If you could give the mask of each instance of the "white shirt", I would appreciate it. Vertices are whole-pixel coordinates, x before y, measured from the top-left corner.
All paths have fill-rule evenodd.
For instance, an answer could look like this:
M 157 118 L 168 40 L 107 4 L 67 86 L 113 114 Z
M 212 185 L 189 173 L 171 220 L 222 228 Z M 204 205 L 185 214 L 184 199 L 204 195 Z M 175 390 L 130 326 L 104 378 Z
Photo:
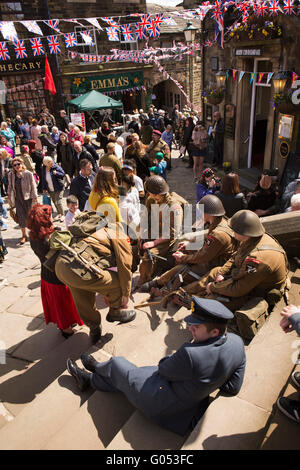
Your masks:
M 144 192 L 144 187 L 143 180 L 139 177 L 137 175 L 133 175 L 135 183 L 135 188 L 137 189 L 138 193 L 142 191 Z
M 123 147 L 116 142 L 115 147 L 115 154 L 121 163 L 122 163 L 123 159 Z
M 125 223 L 137 226 L 140 224 L 140 208 L 139 195 L 137 190 L 134 186 L 129 193 L 125 196 L 121 197 L 119 201 L 119 207 L 121 216 Z
M 65 218 L 65 223 L 67 230 L 71 224 L 72 225 L 76 216 L 80 214 L 80 210 L 78 208 L 75 213 L 74 213 L 69 210 L 68 211 Z
M 46 180 L 48 185 L 49 191 L 54 192 L 54 188 L 51 175 L 50 170 L 49 172 L 46 168 Z

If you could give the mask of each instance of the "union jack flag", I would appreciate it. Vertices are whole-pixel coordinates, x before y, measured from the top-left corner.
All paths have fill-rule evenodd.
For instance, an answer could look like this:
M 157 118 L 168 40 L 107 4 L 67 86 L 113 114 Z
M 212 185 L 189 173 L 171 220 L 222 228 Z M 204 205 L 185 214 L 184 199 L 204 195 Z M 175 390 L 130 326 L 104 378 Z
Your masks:
M 163 23 L 164 17 L 165 16 L 161 13 L 155 15 L 155 19 L 154 20 L 156 24 L 160 27 L 160 24 Z
M 114 27 L 107 27 L 109 28 L 105 28 L 108 36 L 109 41 L 119 41 L 119 37 L 118 32 Z
M 104 18 L 100 18 L 104 21 L 110 26 L 108 27 L 114 28 L 119 31 L 120 31 L 120 27 L 115 21 L 112 17 L 106 17 Z
M 279 1 L 275 0 L 271 0 L 270 2 L 269 0 L 269 11 L 272 16 L 274 16 L 278 14 L 279 8 Z
M 131 30 L 131 26 L 130 24 L 126 24 L 121 26 L 121 30 L 125 41 L 129 42 L 130 41 L 134 41 L 135 39 L 133 31 Z
M 222 1 L 220 1 L 216 0 L 216 1 L 213 5 L 213 11 L 212 16 L 216 21 L 218 16 L 222 16 L 223 14 L 223 12 Z
M 213 16 L 214 16 L 216 22 L 215 33 L 215 40 L 220 47 L 223 48 L 224 40 L 224 11 L 221 2 L 218 2 L 218 0 L 215 3 L 215 8 Z
M 266 1 L 261 1 L 261 2 L 256 4 L 256 13 L 259 15 L 264 16 L 265 13 L 267 13 L 269 7 Z
M 141 23 L 136 23 L 134 24 L 136 37 L 139 41 L 140 40 L 146 39 L 147 36 L 146 35 L 143 28 Z
M 150 37 L 154 38 L 158 38 L 160 35 L 160 29 L 159 24 L 157 24 L 155 20 L 151 20 L 150 25 L 147 29 Z
M 21 21 L 21 22 L 27 29 L 27 30 L 36 34 L 43 35 L 43 33 L 40 28 L 36 22 L 36 21 L 29 20 L 27 21 Z
M 10 55 L 8 50 L 7 47 L 6 42 L 0 42 L 0 60 L 8 60 L 10 59 Z
M 286 14 L 290 15 L 295 13 L 294 10 L 294 0 L 284 0 L 284 4 L 283 8 Z
M 64 36 L 67 49 L 68 48 L 75 46 L 77 46 L 77 40 L 75 36 L 75 33 L 66 33 L 68 34 L 64 34 Z
M 150 14 L 143 14 L 145 15 L 141 15 L 141 21 L 139 23 L 141 26 L 143 31 L 148 30 L 148 27 L 152 25 L 151 24 Z
M 45 54 L 45 52 L 43 46 L 41 42 L 41 38 L 31 38 L 30 41 L 34 56 Z
M 14 42 L 14 47 L 17 60 L 18 59 L 22 59 L 27 57 L 27 53 L 24 42 L 23 40 L 19 40 Z
M 83 30 L 85 31 L 80 31 L 80 34 L 83 39 L 85 43 L 91 46 L 93 46 L 94 45 L 93 40 L 91 36 L 91 34 L 89 30 Z
M 59 43 L 58 38 L 56 35 L 52 35 L 47 37 L 48 44 L 50 51 L 51 54 L 56 54 L 61 52 L 60 44 Z
M 59 20 L 43 20 L 46 25 L 53 29 L 57 32 L 61 32 L 60 31 L 58 28 Z

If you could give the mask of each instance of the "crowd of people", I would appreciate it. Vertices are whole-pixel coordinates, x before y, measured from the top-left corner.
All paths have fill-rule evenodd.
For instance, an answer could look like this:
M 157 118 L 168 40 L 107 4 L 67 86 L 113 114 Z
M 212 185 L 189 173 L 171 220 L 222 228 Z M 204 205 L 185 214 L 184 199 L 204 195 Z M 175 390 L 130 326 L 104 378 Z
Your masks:
M 287 284 L 288 267 L 286 254 L 277 241 L 266 233 L 259 217 L 300 209 L 300 179 L 295 180 L 282 191 L 273 172 L 264 171 L 252 192 L 244 193 L 240 190 L 238 175 L 232 171 L 226 172 L 221 179 L 216 175 L 223 162 L 222 146 L 224 124 L 219 112 L 214 113 L 214 124 L 208 131 L 197 115 L 189 110 L 180 111 L 177 104 L 170 117 L 167 112 L 150 107 L 147 113 L 142 110 L 128 118 L 124 132 L 117 136 L 109 120 L 102 122 L 94 141 L 79 128 L 70 122 L 65 111 L 61 110 L 57 120 L 44 108 L 38 118 L 17 116 L 12 122 L 2 122 L 0 134 L 1 231 L 6 229 L 7 208 L 23 233 L 19 244 L 24 245 L 29 238 L 31 248 L 41 261 L 41 294 L 46 324 L 54 322 L 66 339 L 74 334 L 74 325 L 88 325 L 93 344 L 101 338 L 101 316 L 96 307 L 95 294 L 102 294 L 109 308 L 106 318 L 109 322 L 127 323 L 135 320 L 136 314 L 129 297 L 135 289 L 192 308 L 192 313 L 186 319 L 195 342 L 183 346 L 175 355 L 161 360 L 158 367 L 140 370 L 123 358 L 113 359 L 100 367 L 91 356 L 83 355 L 83 364 L 92 374 L 81 369 L 72 361 L 68 360 L 68 368 L 82 390 L 91 385 L 97 390 L 112 391 L 120 390 L 149 417 L 168 429 L 183 434 L 196 423 L 208 405 L 208 395 L 218 388 L 232 394 L 237 394 L 242 385 L 245 367 L 245 354 L 242 340 L 235 333 L 227 333 L 227 325 L 248 340 L 256 333 L 255 320 L 250 323 L 234 317 L 233 313 L 254 297 L 264 298 L 268 304 L 267 316 L 276 303 L 284 296 Z M 192 252 L 187 241 L 176 244 L 182 229 L 185 205 L 189 203 L 178 192 L 171 192 L 168 183 L 168 172 L 172 170 L 172 153 L 174 145 L 183 157 L 187 151 L 189 166 L 193 171 L 197 201 L 203 208 L 203 226 L 209 230 L 201 248 Z M 204 168 L 210 140 L 214 143 L 214 162 Z M 0 263 L 4 262 L 7 252 L 5 242 L 0 236 Z M 165 393 L 148 394 L 145 382 L 155 391 L 165 389 Z M 132 275 L 138 268 L 139 274 L 137 285 L 133 287 Z M 167 236 L 164 230 L 166 219 L 170 222 Z M 158 216 L 155 224 L 152 216 L 156 208 Z M 68 210 L 65 215 L 63 202 L 65 197 Z M 206 358 L 210 366 L 203 369 L 203 362 Z M 200 351 L 197 345 L 208 345 Z M 286 313 L 284 328 L 288 330 Z

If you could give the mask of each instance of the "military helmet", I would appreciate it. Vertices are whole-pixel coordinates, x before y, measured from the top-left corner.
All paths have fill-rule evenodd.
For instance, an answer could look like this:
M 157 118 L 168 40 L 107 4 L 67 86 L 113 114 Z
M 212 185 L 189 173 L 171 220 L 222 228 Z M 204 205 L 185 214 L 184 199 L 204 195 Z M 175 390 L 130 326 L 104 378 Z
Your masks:
M 204 214 L 210 215 L 213 216 L 221 216 L 225 215 L 225 210 L 223 205 L 221 201 L 217 196 L 213 195 L 207 195 L 203 197 L 202 197 L 198 204 L 204 204 Z
M 230 220 L 229 224 L 232 230 L 238 234 L 243 236 L 252 237 L 258 237 L 264 234 L 265 230 L 263 226 L 259 217 L 253 212 L 249 210 L 241 210 L 236 212 Z
M 157 175 L 153 175 L 148 178 L 145 184 L 145 187 L 146 191 L 155 195 L 165 194 L 169 192 L 169 187 L 165 180 L 161 176 Z

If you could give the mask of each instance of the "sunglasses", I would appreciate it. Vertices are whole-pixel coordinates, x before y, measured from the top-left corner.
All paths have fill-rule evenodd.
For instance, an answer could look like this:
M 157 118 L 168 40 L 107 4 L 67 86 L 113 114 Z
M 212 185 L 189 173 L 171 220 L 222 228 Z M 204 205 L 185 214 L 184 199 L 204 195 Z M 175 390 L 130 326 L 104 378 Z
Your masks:
M 17 167 L 22 165 L 19 163 L 17 163 L 13 165 L 13 167 Z

